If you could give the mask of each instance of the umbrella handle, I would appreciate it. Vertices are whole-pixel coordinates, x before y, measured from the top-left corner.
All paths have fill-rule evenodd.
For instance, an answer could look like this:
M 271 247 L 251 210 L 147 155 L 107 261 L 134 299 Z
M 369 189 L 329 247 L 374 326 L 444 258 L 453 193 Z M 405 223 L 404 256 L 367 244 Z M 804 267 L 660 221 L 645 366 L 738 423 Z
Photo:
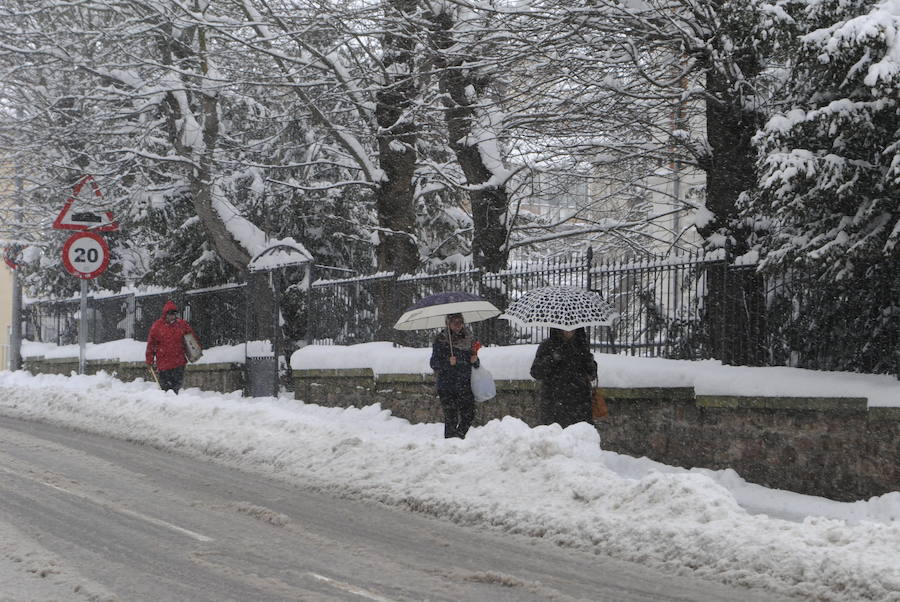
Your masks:
M 451 357 L 454 357 L 455 355 L 453 350 L 452 335 L 451 331 L 449 327 L 449 323 L 446 325 L 448 338 L 448 343 Z

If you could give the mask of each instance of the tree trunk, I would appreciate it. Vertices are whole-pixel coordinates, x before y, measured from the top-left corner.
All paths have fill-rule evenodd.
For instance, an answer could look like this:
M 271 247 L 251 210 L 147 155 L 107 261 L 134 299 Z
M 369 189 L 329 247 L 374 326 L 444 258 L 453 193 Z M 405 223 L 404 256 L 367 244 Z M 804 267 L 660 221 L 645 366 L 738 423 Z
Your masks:
M 478 146 L 479 141 L 475 135 L 478 116 L 478 102 L 487 87 L 487 80 L 477 77 L 477 68 L 465 68 L 469 58 L 455 53 L 451 62 L 443 51 L 458 45 L 453 33 L 454 25 L 453 16 L 446 12 L 437 15 L 432 14 L 428 17 L 433 24 L 433 40 L 437 54 L 436 64 L 440 70 L 439 85 L 446 110 L 445 115 L 450 145 L 465 176 L 469 192 L 473 222 L 472 252 L 474 265 L 490 272 L 497 272 L 506 268 L 508 259 L 507 237 L 508 229 L 505 217 L 508 209 L 509 197 L 504 182 L 490 182 L 494 174 Z
M 417 140 L 416 125 L 411 114 L 418 94 L 415 78 L 415 36 L 408 31 L 409 25 L 397 25 L 398 29 L 388 29 L 383 38 L 383 64 L 386 81 L 376 94 L 375 116 L 378 127 L 377 137 L 380 166 L 384 173 L 384 179 L 374 194 L 380 230 L 376 253 L 378 271 L 390 271 L 400 274 L 414 273 L 419 268 L 419 255 L 415 232 L 415 216 L 414 177 L 417 160 L 416 146 Z M 395 303 L 392 287 L 378 287 L 376 297 L 379 319 L 378 339 L 393 340 L 392 326 L 404 310 Z M 397 23 L 416 10 L 416 0 L 386 0 L 385 11 L 398 16 Z
M 705 165 L 707 194 L 706 206 L 713 214 L 713 219 L 699 231 L 707 241 L 716 233 L 725 235 L 733 251 L 738 255 L 748 251 L 747 230 L 736 223 L 737 201 L 742 192 L 754 189 L 756 182 L 756 153 L 751 141 L 759 125 L 759 114 L 741 108 L 739 98 L 731 98 L 732 93 L 728 82 L 712 69 L 707 76 L 707 89 L 716 100 L 706 101 L 707 136 L 711 152 Z
M 508 197 L 505 186 L 490 186 L 469 191 L 474 225 L 472 248 L 474 266 L 485 272 L 496 273 L 506 268 L 508 259 L 507 231 L 504 219 L 508 205 Z M 447 123 L 452 147 L 469 184 L 482 184 L 488 181 L 492 174 L 487 168 L 477 146 L 463 144 L 459 142 L 472 133 L 472 123 L 474 112 L 471 106 L 457 104 L 447 110 Z M 501 321 L 485 332 L 484 344 L 508 344 L 511 337 L 510 323 Z M 508 306 L 508 296 L 505 289 L 492 287 L 480 280 L 478 292 L 496 306 L 502 308 Z M 465 77 L 457 77 L 461 71 L 443 71 L 443 79 L 452 81 L 453 98 L 465 89 Z
M 475 266 L 482 268 L 489 272 L 497 272 L 506 269 L 508 258 L 506 214 L 509 201 L 505 185 L 486 187 L 469 191 L 474 227 L 472 245 L 473 261 Z M 492 174 L 488 171 L 477 147 L 451 144 L 461 167 L 470 185 L 482 185 L 489 180 Z M 458 140 L 454 133 L 454 125 L 447 123 L 452 139 Z
M 401 29 L 388 30 L 383 37 L 383 64 L 386 80 L 376 95 L 375 115 L 378 126 L 378 145 L 380 166 L 384 173 L 384 179 L 376 192 L 375 198 L 380 229 L 376 257 L 379 270 L 412 273 L 419 267 L 419 257 L 415 234 L 415 205 L 413 177 L 416 165 L 416 126 L 411 114 L 417 95 L 415 76 L 415 37 L 408 32 L 409 26 L 397 26 Z M 403 23 L 403 17 L 415 11 L 416 0 L 386 0 L 386 11 L 398 15 L 397 23 Z
M 709 249 L 723 248 L 727 251 L 724 269 L 708 270 L 705 325 L 709 343 L 715 357 L 727 364 L 760 365 L 765 359 L 762 325 L 765 311 L 762 276 L 743 271 L 739 278 L 729 263 L 731 257 L 744 254 L 749 250 L 749 230 L 737 222 L 737 200 L 742 193 L 756 187 L 756 154 L 751 142 L 759 124 L 759 114 L 743 108 L 727 80 L 712 68 L 707 76 L 707 89 L 715 99 L 707 102 L 707 135 L 711 151 L 706 165 L 707 207 L 713 214 L 713 219 L 699 230 Z
M 379 271 L 391 271 L 403 274 L 415 272 L 419 266 L 419 254 L 415 234 L 415 205 L 413 177 L 416 165 L 414 146 L 416 137 L 414 131 L 402 134 L 386 133 L 380 134 L 378 142 L 381 167 L 385 173 L 386 179 L 375 192 L 375 203 L 378 215 L 379 239 L 376 249 L 376 263 Z M 391 121 L 388 115 L 392 110 L 380 103 L 377 113 L 379 123 Z M 396 150 L 400 145 L 405 146 L 405 151 Z
M 506 221 L 509 199 L 505 182 L 492 182 L 493 172 L 482 154 L 477 136 L 479 100 L 486 90 L 488 81 L 477 76 L 477 69 L 465 67 L 469 58 L 455 53 L 450 61 L 444 52 L 451 47 L 458 47 L 458 41 L 454 36 L 454 16 L 449 12 L 429 15 L 436 54 L 436 65 L 439 69 L 439 85 L 446 111 L 445 118 L 450 146 L 465 177 L 473 220 L 472 254 L 474 266 L 487 273 L 496 273 L 506 268 L 508 261 L 508 227 Z M 484 344 L 507 344 L 512 337 L 509 322 L 503 321 L 484 331 Z M 509 301 L 505 289 L 492 287 L 479 278 L 478 293 L 498 307 L 506 307 Z
M 212 176 L 209 167 L 204 160 L 201 167 L 195 170 L 191 178 L 192 205 L 216 251 L 226 262 L 240 272 L 245 273 L 249 262 L 251 258 L 248 251 L 238 244 L 234 237 L 228 230 L 221 216 L 213 206 L 213 191 Z

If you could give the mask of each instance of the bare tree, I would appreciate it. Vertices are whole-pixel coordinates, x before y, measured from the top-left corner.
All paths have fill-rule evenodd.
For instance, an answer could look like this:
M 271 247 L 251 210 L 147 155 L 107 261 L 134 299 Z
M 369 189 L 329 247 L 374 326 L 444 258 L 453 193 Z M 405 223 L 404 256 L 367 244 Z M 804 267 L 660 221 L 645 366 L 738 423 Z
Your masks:
M 242 217 L 222 193 L 222 139 L 221 104 L 235 98 L 221 74 L 229 70 L 222 64 L 226 60 L 204 24 L 209 5 L 198 0 L 185 5 L 177 1 L 146 3 L 134 1 L 120 3 L 72 6 L 50 2 L 16 6 L 13 18 L 23 29 L 9 33 L 9 38 L 30 37 L 28 45 L 7 44 L 6 51 L 18 74 L 11 84 L 31 123 L 40 124 L 46 117 L 68 116 L 65 120 L 53 119 L 45 130 L 34 129 L 33 145 L 16 149 L 34 161 L 29 168 L 36 180 L 45 179 L 57 198 L 65 194 L 65 188 L 47 179 L 50 174 L 65 174 L 62 182 L 70 182 L 89 172 L 106 185 L 107 197 L 125 226 L 132 226 L 137 203 L 151 191 L 160 198 L 188 197 L 219 256 L 240 273 L 265 236 Z M 73 142 L 57 144 L 61 137 Z M 29 18 L 38 9 L 41 17 Z
M 472 253 L 475 266 L 494 272 L 505 268 L 508 260 L 509 216 L 509 197 L 507 189 L 511 173 L 504 164 L 504 156 L 498 130 L 501 126 L 495 76 L 501 57 L 497 56 L 499 40 L 493 44 L 484 40 L 497 32 L 494 14 L 488 11 L 470 10 L 452 2 L 428 2 L 423 9 L 430 30 L 428 39 L 437 77 L 439 96 L 444 112 L 447 139 L 465 179 L 464 186 L 470 200 L 473 223 Z

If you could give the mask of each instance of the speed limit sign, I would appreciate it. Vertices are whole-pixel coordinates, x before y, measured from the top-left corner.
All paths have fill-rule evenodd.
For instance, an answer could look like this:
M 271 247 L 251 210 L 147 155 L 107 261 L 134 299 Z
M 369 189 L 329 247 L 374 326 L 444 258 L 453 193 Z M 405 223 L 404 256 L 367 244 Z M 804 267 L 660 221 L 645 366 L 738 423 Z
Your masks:
M 77 277 L 85 280 L 97 277 L 107 269 L 109 261 L 109 249 L 103 238 L 94 232 L 81 231 L 71 236 L 66 242 L 62 251 L 62 257 L 64 265 L 68 272 Z

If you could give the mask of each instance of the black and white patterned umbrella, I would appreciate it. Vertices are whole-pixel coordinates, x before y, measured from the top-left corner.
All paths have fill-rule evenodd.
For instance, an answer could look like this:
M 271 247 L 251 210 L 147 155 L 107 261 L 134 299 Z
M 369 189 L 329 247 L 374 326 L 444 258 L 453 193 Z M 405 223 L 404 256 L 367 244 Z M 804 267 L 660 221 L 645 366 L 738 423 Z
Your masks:
M 510 305 L 500 317 L 520 326 L 531 327 L 548 327 L 569 330 L 590 326 L 611 326 L 619 315 L 614 308 L 597 293 L 588 290 L 572 287 L 553 286 L 535 289 L 528 291 Z

